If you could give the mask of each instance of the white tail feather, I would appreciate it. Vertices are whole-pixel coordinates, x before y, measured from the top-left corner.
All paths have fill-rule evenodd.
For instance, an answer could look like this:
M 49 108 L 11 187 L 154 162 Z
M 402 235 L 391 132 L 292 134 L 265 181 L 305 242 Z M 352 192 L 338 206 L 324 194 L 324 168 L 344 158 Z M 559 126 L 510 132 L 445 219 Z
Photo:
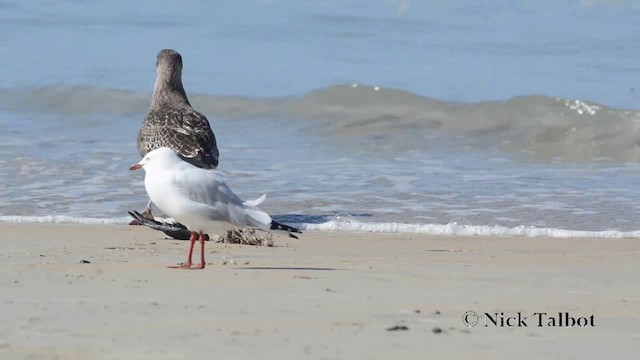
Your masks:
M 271 226 L 272 219 L 268 214 L 257 208 L 253 207 L 254 208 L 245 208 L 245 211 L 248 217 L 248 221 L 249 225 L 263 230 L 270 230 Z
M 244 201 L 243 204 L 244 205 L 248 207 L 255 207 L 261 204 L 266 198 L 266 194 L 264 194 L 258 198 L 254 200 L 252 200 Z

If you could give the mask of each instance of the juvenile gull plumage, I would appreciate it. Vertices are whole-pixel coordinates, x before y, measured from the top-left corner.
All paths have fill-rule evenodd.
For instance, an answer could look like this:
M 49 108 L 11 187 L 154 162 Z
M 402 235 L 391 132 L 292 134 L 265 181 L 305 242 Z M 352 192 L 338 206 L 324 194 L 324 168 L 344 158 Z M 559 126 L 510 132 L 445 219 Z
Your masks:
M 137 137 L 137 145 L 140 155 L 144 157 L 149 152 L 160 147 L 170 147 L 184 160 L 195 166 L 205 169 L 214 169 L 218 166 L 219 154 L 215 136 L 206 117 L 191 107 L 182 83 L 181 77 L 183 64 L 181 55 L 173 49 L 165 49 L 158 52 L 156 67 L 156 80 L 150 109 L 144 120 Z M 151 213 L 151 202 L 150 201 L 143 215 L 153 220 Z
M 198 167 L 206 169 L 213 169 L 218 166 L 219 156 L 215 136 L 205 115 L 192 108 L 189 102 L 181 80 L 182 66 L 182 59 L 179 53 L 170 49 L 165 49 L 158 52 L 156 68 L 157 74 L 150 110 L 145 118 L 137 138 L 137 144 L 140 155 L 144 157 L 147 153 L 157 148 L 165 146 L 172 148 L 182 159 Z
M 208 171 L 194 166 L 184 161 L 171 149 L 167 147 L 162 147 L 148 153 L 140 162 L 130 167 L 131 170 L 145 169 L 145 188 L 152 201 L 166 214 L 182 224 L 191 231 L 189 255 L 185 264 L 170 267 L 177 268 L 191 268 L 194 243 L 199 233 L 201 246 L 200 263 L 194 267 L 199 270 L 205 267 L 204 248 L 205 234 L 225 228 L 230 229 L 236 227 L 251 227 L 264 230 L 281 230 L 291 232 L 300 232 L 299 230 L 276 222 L 266 213 L 257 207 L 264 201 L 266 194 L 252 201 L 243 201 L 229 188 L 216 171 Z

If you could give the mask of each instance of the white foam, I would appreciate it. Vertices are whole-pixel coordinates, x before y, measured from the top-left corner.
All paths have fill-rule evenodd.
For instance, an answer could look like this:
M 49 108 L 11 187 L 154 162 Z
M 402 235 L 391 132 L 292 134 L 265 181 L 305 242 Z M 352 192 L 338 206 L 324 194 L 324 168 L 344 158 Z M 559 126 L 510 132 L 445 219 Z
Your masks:
M 598 111 L 602 110 L 602 107 L 597 105 L 591 104 L 584 101 L 578 100 L 568 100 L 568 99 L 564 101 L 565 106 L 566 106 L 572 110 L 574 110 L 580 115 L 584 114 L 595 115 Z
M 557 238 L 633 238 L 640 237 L 640 230 L 627 232 L 615 230 L 593 231 L 573 230 L 550 228 L 540 228 L 532 226 L 520 226 L 511 228 L 498 225 L 489 226 L 467 225 L 462 225 L 454 223 L 448 224 L 417 224 L 395 223 L 369 223 L 353 221 L 348 223 L 344 222 L 337 222 L 332 220 L 321 224 L 294 224 L 302 229 L 307 230 L 342 231 L 355 231 L 389 233 L 418 233 L 436 235 L 486 236 L 508 236 L 539 237 L 543 236 Z
M 36 216 L 29 216 L 8 215 L 4 216 L 0 216 L 0 222 L 17 223 L 56 223 L 79 224 L 98 225 L 121 224 L 126 224 L 131 221 L 131 217 L 111 218 L 87 218 L 58 215 Z
M 485 236 L 551 237 L 556 238 L 640 238 L 640 230 L 626 232 L 617 230 L 591 231 L 550 228 L 542 228 L 531 226 L 506 227 L 498 225 L 487 226 L 475 225 L 468 225 L 456 223 L 444 224 L 423 224 L 360 222 L 350 219 L 352 221 L 336 221 L 332 220 L 324 223 L 316 224 L 305 223 L 289 224 L 304 230 L 338 231 L 353 232 L 404 233 L 417 233 L 435 235 Z M 88 218 L 59 215 L 37 216 L 27 216 L 9 215 L 0 217 L 0 223 L 49 223 L 72 224 L 102 225 L 121 224 L 128 224 L 132 218 L 127 217 L 115 218 Z M 165 219 L 159 218 L 157 219 L 173 221 L 169 218 Z

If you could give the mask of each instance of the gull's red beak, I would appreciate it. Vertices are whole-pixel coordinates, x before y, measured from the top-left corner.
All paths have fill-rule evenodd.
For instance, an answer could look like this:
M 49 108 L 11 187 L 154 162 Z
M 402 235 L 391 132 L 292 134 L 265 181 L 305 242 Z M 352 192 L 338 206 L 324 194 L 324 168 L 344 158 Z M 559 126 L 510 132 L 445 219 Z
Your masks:
M 144 166 L 140 164 L 135 164 L 133 165 L 128 169 L 131 170 L 137 170 L 142 168 Z

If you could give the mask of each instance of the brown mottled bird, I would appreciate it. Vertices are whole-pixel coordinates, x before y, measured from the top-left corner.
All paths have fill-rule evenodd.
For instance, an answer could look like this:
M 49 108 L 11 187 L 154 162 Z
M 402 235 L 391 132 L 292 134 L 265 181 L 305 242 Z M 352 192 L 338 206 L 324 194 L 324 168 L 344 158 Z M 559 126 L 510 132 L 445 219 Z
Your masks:
M 181 56 L 177 51 L 170 49 L 163 49 L 157 55 L 156 71 L 157 75 L 150 109 L 137 136 L 137 144 L 140 155 L 144 157 L 149 152 L 161 147 L 170 147 L 186 162 L 203 169 L 214 169 L 218 166 L 219 154 L 215 136 L 205 115 L 192 108 L 183 86 L 181 78 L 183 65 Z M 152 220 L 151 209 L 151 202 L 150 200 L 143 215 Z

